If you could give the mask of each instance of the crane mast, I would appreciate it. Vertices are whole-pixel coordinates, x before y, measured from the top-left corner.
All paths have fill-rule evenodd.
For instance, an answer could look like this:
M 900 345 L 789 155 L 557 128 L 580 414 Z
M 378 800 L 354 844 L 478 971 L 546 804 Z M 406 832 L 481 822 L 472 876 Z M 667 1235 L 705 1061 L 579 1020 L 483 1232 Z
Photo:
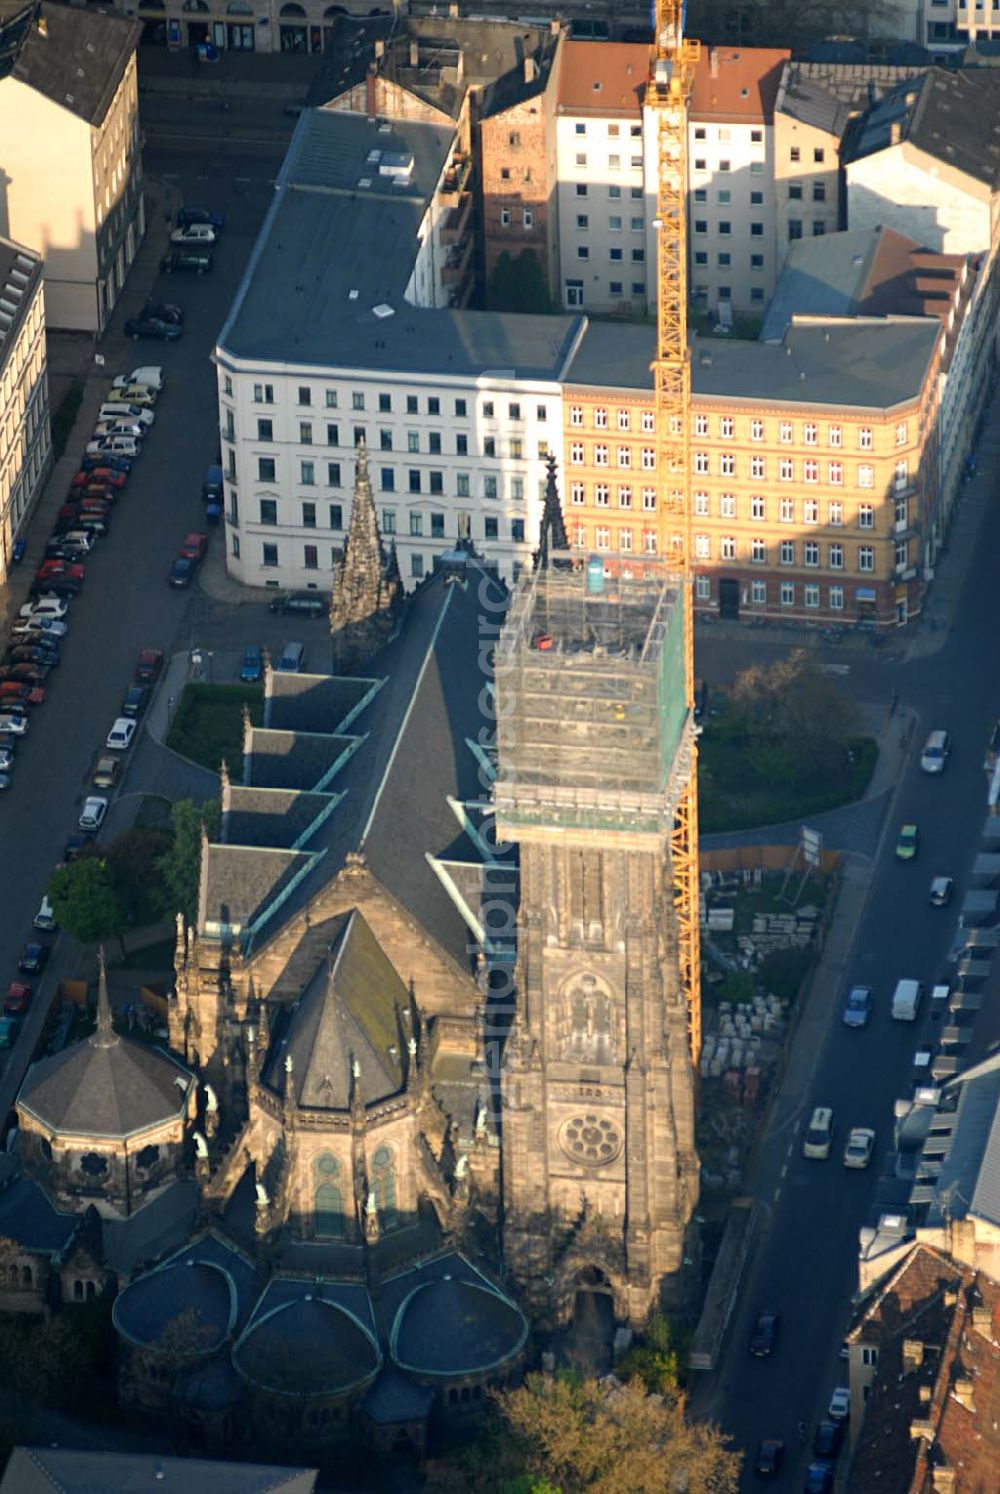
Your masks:
M 683 38 L 685 0 L 656 0 L 651 82 L 647 98 L 656 115 L 658 148 L 657 216 L 657 353 L 653 364 L 657 442 L 658 499 L 669 556 L 681 574 L 684 615 L 684 675 L 687 710 L 692 714 L 695 702 L 689 453 L 691 378 L 687 320 L 687 115 L 700 44 Z M 678 804 L 670 842 L 678 932 L 679 979 L 687 1007 L 691 1063 L 698 1064 L 701 1041 L 700 950 L 697 781 L 697 744 L 692 738 L 689 776 Z

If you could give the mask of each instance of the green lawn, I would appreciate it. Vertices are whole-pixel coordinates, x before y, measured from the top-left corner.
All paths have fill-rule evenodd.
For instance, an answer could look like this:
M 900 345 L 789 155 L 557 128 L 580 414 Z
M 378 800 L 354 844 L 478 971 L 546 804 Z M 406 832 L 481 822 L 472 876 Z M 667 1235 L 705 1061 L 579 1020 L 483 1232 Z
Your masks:
M 231 685 L 189 683 L 185 687 L 168 733 L 167 746 L 189 759 L 216 772 L 223 757 L 226 761 L 233 781 L 240 781 L 242 776 L 242 706 L 247 704 L 254 725 L 261 725 L 263 693 L 262 686 L 237 684 Z
M 770 752 L 749 753 L 747 740 L 726 734 L 713 734 L 712 723 L 708 721 L 699 743 L 699 823 L 702 833 L 746 829 L 803 818 L 855 801 L 865 793 L 877 760 L 877 746 L 873 738 L 857 738 L 851 743 L 852 763 L 846 752 L 831 764 L 817 766 L 812 755 L 775 744 Z

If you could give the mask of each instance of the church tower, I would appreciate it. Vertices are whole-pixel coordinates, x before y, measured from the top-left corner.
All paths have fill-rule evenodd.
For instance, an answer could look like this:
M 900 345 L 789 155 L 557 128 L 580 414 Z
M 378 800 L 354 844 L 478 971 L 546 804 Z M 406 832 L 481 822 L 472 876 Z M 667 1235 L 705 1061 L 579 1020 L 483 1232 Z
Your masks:
M 394 615 L 402 597 L 402 587 L 394 548 L 387 561 L 383 547 L 370 478 L 366 445 L 363 440 L 357 448 L 357 465 L 349 530 L 342 558 L 334 566 L 330 619 L 335 672 L 362 666 L 379 648 L 390 632 Z
M 558 1323 L 569 1318 L 578 1289 L 610 1292 L 618 1319 L 640 1325 L 655 1306 L 676 1307 L 684 1297 L 686 1258 L 694 1253 L 692 1217 L 699 1189 L 694 1133 L 694 1077 L 688 1041 L 686 1001 L 679 978 L 670 839 L 677 804 L 693 770 L 693 725 L 685 703 L 682 582 L 658 560 L 558 563 L 551 557 L 521 581 L 500 638 L 496 661 L 496 711 L 499 759 L 495 796 L 498 838 L 520 843 L 520 883 L 515 1013 L 505 1051 L 502 1085 L 503 1240 L 507 1265 L 534 1314 Z

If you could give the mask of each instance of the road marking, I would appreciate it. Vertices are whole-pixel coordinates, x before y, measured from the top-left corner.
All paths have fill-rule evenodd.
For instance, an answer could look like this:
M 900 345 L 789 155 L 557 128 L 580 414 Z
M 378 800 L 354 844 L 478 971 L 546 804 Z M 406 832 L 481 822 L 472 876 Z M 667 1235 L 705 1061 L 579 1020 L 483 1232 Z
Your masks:
M 253 178 L 246 176 L 238 176 L 232 179 L 235 183 L 246 184 L 251 182 Z
M 773 1202 L 777 1203 L 780 1197 L 781 1191 L 780 1186 L 775 1188 L 773 1195 Z
M 789 1142 L 788 1148 L 786 1154 L 787 1157 L 791 1157 L 794 1147 L 794 1137 Z
M 780 1175 L 783 1180 L 787 1174 L 788 1170 L 788 1164 L 787 1162 L 782 1166 Z

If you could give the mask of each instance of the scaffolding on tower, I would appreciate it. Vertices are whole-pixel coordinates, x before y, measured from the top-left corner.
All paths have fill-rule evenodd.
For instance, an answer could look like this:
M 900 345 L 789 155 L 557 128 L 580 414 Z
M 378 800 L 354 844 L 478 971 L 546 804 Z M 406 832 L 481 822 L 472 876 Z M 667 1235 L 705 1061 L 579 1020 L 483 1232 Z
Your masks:
M 683 37 L 686 0 L 657 0 L 651 78 L 646 101 L 655 112 L 658 142 L 657 235 L 657 356 L 653 365 L 657 440 L 658 500 L 665 527 L 670 564 L 681 575 L 684 623 L 684 682 L 687 710 L 693 713 L 695 701 L 689 457 L 691 381 L 687 318 L 687 119 L 699 44 Z M 671 839 L 671 857 L 676 894 L 680 979 L 687 1005 L 691 1061 L 697 1066 L 701 1045 L 700 937 L 696 744 L 692 743 L 689 776 L 679 799 Z

